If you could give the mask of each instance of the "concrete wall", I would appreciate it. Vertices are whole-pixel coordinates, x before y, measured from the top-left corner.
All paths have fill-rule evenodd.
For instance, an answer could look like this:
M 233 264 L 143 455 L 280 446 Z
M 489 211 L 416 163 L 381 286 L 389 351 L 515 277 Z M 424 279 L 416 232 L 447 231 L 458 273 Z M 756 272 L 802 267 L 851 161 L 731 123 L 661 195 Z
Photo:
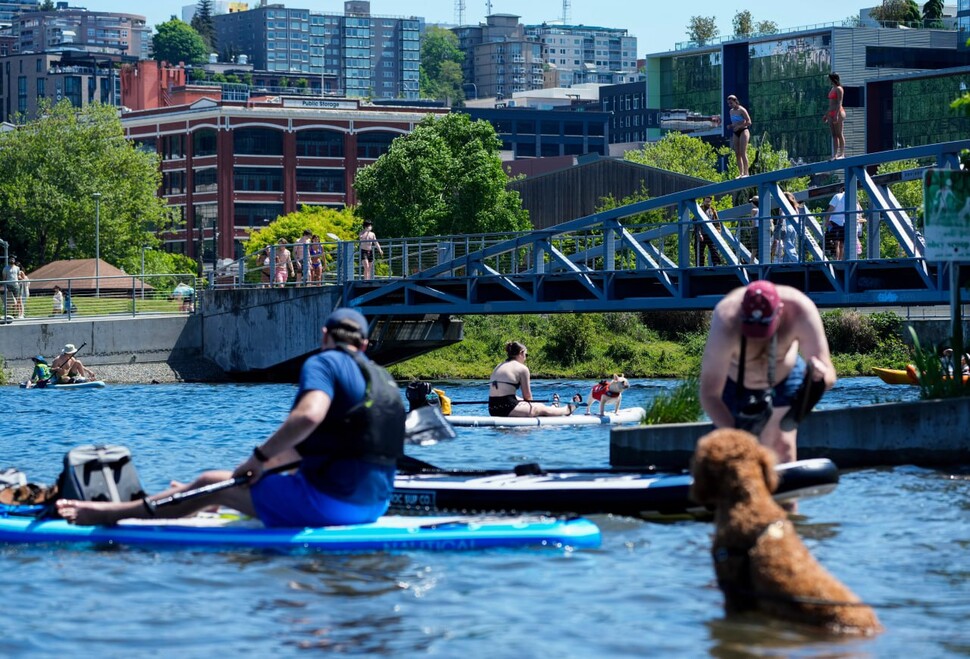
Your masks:
M 797 455 L 799 459 L 827 457 L 842 468 L 908 464 L 929 465 L 970 464 L 970 398 L 901 403 L 889 403 L 841 409 L 814 411 L 804 420 L 799 429 Z M 610 440 L 610 463 L 615 466 L 638 466 L 649 465 L 687 467 L 697 440 L 712 429 L 711 423 L 687 423 L 612 429 Z

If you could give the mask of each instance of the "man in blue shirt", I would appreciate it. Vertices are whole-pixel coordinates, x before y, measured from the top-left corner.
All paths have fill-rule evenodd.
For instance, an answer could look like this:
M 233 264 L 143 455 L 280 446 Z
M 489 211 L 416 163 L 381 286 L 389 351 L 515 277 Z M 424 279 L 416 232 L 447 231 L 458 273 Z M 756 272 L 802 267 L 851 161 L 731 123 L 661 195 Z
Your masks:
M 213 505 L 224 505 L 260 519 L 266 526 L 297 527 L 369 523 L 387 511 L 393 486 L 397 458 L 403 453 L 404 410 L 399 391 L 385 371 L 362 356 L 367 346 L 368 326 L 365 317 L 350 308 L 338 308 L 328 317 L 322 330 L 322 351 L 306 360 L 302 369 L 299 389 L 290 413 L 278 429 L 232 472 L 206 471 L 193 482 L 150 497 L 148 502 L 120 502 L 58 501 L 58 514 L 76 524 L 109 524 L 128 517 L 180 517 Z M 155 508 L 150 501 L 240 476 L 249 477 L 249 487 L 235 487 Z M 298 470 L 288 473 L 265 472 L 300 461 Z

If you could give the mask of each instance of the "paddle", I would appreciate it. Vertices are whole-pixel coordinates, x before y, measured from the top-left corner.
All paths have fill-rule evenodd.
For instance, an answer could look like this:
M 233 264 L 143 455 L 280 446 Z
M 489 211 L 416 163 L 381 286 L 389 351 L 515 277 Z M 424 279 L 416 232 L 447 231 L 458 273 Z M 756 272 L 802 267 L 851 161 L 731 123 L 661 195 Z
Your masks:
M 405 421 L 405 442 L 426 442 L 431 440 L 456 438 L 457 433 L 438 408 L 427 406 L 408 412 Z M 144 506 L 153 515 L 157 508 L 175 504 L 241 485 L 247 483 L 252 476 L 251 472 L 243 475 L 190 490 L 175 493 L 157 500 L 144 499 Z M 265 470 L 264 475 L 273 474 L 291 470 L 299 466 L 300 460 Z M 399 460 L 399 465 L 420 463 L 433 469 L 433 466 L 403 455 Z
M 791 431 L 808 415 L 824 394 L 826 389 L 824 380 L 816 381 L 812 379 L 814 368 L 810 360 L 806 365 L 806 371 L 803 382 L 794 395 L 790 409 L 783 417 L 780 422 L 781 431 Z

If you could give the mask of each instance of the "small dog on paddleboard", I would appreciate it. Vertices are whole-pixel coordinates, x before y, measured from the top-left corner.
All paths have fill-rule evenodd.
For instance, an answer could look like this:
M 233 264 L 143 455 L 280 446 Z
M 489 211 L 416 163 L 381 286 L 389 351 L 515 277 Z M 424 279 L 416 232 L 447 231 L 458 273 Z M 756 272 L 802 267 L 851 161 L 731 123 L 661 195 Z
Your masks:
M 612 380 L 605 379 L 594 385 L 586 401 L 587 409 L 586 415 L 592 414 L 592 407 L 595 401 L 600 404 L 599 411 L 599 416 L 604 416 L 606 409 L 606 405 L 610 404 L 614 406 L 613 412 L 616 413 L 620 410 L 622 395 L 625 390 L 629 388 L 629 382 L 622 373 L 614 374 Z

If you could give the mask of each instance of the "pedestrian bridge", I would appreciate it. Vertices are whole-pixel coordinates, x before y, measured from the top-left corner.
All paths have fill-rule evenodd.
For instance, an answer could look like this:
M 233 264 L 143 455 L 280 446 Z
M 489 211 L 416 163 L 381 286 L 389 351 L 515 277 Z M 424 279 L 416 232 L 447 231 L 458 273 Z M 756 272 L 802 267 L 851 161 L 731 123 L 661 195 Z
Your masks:
M 959 152 L 970 147 L 970 140 L 873 153 L 841 160 L 810 164 L 705 186 L 604 211 L 545 229 L 519 234 L 452 236 L 381 240 L 385 255 L 377 261 L 374 279 L 360 279 L 356 242 L 337 244 L 336 282 L 342 289 L 342 303 L 359 308 L 369 316 L 407 317 L 428 314 L 506 314 L 711 309 L 727 291 L 756 279 L 767 279 L 803 290 L 821 307 L 945 304 L 949 301 L 951 265 L 926 261 L 918 209 L 900 202 L 893 190 L 898 184 L 919 182 L 928 167 L 959 168 Z M 862 208 L 845 213 L 844 259 L 835 261 L 824 240 L 825 208 L 841 186 L 845 186 L 845 209 Z M 772 224 L 790 222 L 796 237 L 795 258 L 774 255 Z M 731 198 L 730 209 L 719 212 L 719 221 L 712 220 L 700 206 L 704 197 Z M 698 265 L 697 235 L 703 236 L 717 256 L 718 264 Z M 807 179 L 815 183 L 794 195 L 807 210 L 799 212 L 782 193 Z M 760 200 L 757 208 L 748 201 L 756 194 Z

